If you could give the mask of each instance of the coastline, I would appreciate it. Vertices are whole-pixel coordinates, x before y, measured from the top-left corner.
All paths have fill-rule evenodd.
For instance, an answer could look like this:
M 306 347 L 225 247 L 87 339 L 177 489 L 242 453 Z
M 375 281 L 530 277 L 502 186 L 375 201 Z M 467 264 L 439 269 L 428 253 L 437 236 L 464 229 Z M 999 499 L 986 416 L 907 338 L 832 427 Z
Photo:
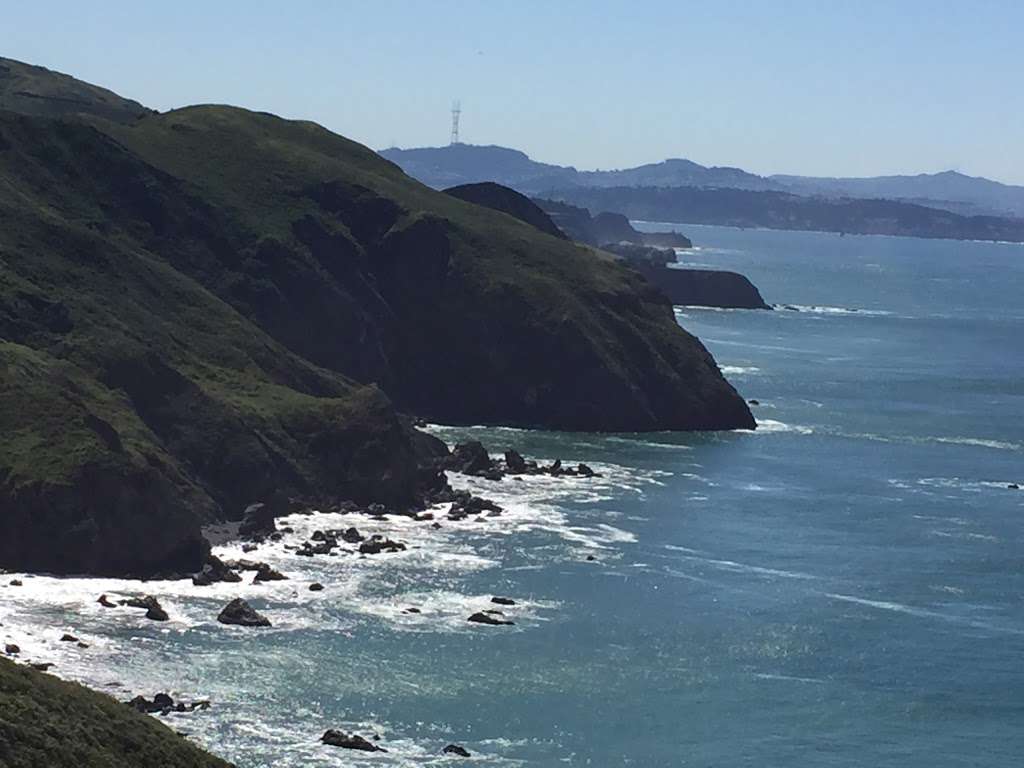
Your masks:
M 458 574 L 464 576 L 502 571 L 502 564 L 487 556 L 487 541 L 537 530 L 561 538 L 569 548 L 568 562 L 585 569 L 617 557 L 617 548 L 636 539 L 610 522 L 588 529 L 575 525 L 550 503 L 552 498 L 577 498 L 584 502 L 658 481 L 656 473 L 641 473 L 610 464 L 594 463 L 599 477 L 531 475 L 497 481 L 449 472 L 453 489 L 500 499 L 501 515 L 450 520 L 445 515 L 451 504 L 436 504 L 424 511 L 436 520 L 396 514 L 372 515 L 364 511 L 295 513 L 278 518 L 279 541 L 266 540 L 255 548 L 238 535 L 237 523 L 205 528 L 214 555 L 225 560 L 252 558 L 283 572 L 287 580 L 254 584 L 244 572 L 242 582 L 195 586 L 190 579 L 143 580 L 6 573 L 0 620 L 2 638 L 19 646 L 18 662 L 54 664 L 51 673 L 122 700 L 165 692 L 177 700 L 211 700 L 212 712 L 167 713 L 159 719 L 196 736 L 195 743 L 228 759 L 204 733 L 225 710 L 249 719 L 256 713 L 218 695 L 170 663 L 157 690 L 147 680 L 162 674 L 138 669 L 132 657 L 139 650 L 168 654 L 174 645 L 191 641 L 237 643 L 284 642 L 295 633 L 313 629 L 349 638 L 362 622 L 380 623 L 392 631 L 451 635 L 524 632 L 556 616 L 561 604 L 541 595 L 504 595 L 437 589 L 415 573 Z M 355 526 L 366 537 L 378 535 L 408 544 L 406 551 L 359 556 L 357 547 L 342 547 L 328 557 L 303 558 L 295 554 L 301 542 L 315 538 L 317 531 Z M 242 597 L 272 620 L 271 628 L 260 630 L 220 626 L 215 619 L 218 608 L 233 597 Z M 362 730 L 387 740 L 388 726 L 364 720 L 304 723 L 291 735 L 296 749 L 325 727 Z M 153 622 L 128 607 L 106 608 L 96 602 L 101 593 L 114 601 L 145 594 L 155 596 L 170 615 L 167 622 Z M 466 620 L 469 616 L 501 608 L 514 626 L 481 627 Z M 405 585 L 389 596 L 361 593 L 381 577 Z M 434 745 L 399 743 L 398 750 L 425 757 L 433 751 Z M 87 647 L 77 647 L 59 639 L 70 633 Z M 431 432 L 462 431 L 461 427 L 435 427 Z M 343 611 L 328 618 L 323 612 L 325 606 Z M 511 600 L 514 605 L 494 605 L 494 597 Z M 309 591 L 313 583 L 323 583 L 323 591 Z M 497 429 L 501 432 L 522 434 L 528 430 Z

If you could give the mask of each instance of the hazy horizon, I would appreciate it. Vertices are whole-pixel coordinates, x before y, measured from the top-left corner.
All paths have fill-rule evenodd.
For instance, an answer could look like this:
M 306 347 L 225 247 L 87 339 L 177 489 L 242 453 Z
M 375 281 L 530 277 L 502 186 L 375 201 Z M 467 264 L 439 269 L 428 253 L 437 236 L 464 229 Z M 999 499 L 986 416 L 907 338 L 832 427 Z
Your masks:
M 1013 184 L 1024 184 L 1024 162 L 1017 139 L 1024 131 L 1024 105 L 1016 84 L 1019 68 L 1015 30 L 1024 22 L 1024 7 L 998 0 L 976 7 L 945 7 L 940 15 L 931 3 L 909 0 L 895 8 L 880 2 L 825 8 L 803 0 L 787 4 L 784 13 L 773 3 L 675 3 L 659 0 L 637 9 L 623 3 L 525 3 L 512 12 L 479 4 L 444 2 L 421 8 L 394 2 L 337 4 L 308 1 L 287 13 L 235 3 L 180 3 L 172 9 L 111 2 L 100 11 L 63 1 L 13 7 L 0 37 L 0 53 L 96 83 L 162 111 L 195 103 L 222 102 L 315 122 L 374 148 L 446 145 L 453 99 L 462 100 L 462 141 L 519 148 L 535 160 L 587 170 L 625 168 L 677 157 L 708 165 L 739 167 L 756 174 L 860 177 L 957 171 Z

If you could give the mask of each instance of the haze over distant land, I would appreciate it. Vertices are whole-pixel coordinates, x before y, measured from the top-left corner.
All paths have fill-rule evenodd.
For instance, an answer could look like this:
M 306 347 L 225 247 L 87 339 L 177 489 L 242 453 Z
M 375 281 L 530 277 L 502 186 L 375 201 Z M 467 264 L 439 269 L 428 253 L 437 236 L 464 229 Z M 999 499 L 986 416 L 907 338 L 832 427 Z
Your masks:
M 634 168 L 612 171 L 579 171 L 572 167 L 533 162 L 525 153 L 503 147 L 457 144 L 444 147 L 384 150 L 380 153 L 423 182 L 436 188 L 487 181 L 508 185 L 526 194 L 571 203 L 589 209 L 591 213 L 607 211 L 650 221 L 893 235 L 971 240 L 1024 242 L 1024 189 L 954 173 L 869 179 L 825 179 L 791 176 L 762 177 L 737 168 L 707 167 L 679 158 Z
M 70 2 L 8 3 L 0 35 L 2 55 L 73 73 L 162 110 L 199 102 L 235 104 L 292 118 L 311 119 L 370 146 L 428 146 L 447 141 L 451 100 L 461 98 L 463 141 L 526 148 L 534 158 L 586 168 L 634 167 L 663 157 L 689 157 L 708 164 L 732 164 L 762 175 L 867 176 L 955 170 L 1011 183 L 1024 183 L 1024 159 L 1018 140 L 1024 133 L 1024 102 L 1018 97 L 1020 69 L 1019 30 L 1024 27 L 1024 5 L 1007 0 L 941 5 L 923 1 L 826 3 L 797 0 L 785 4 L 742 2 L 646 2 L 642 11 L 624 2 L 527 3 L 512 13 L 504 6 L 482 3 L 316 3 L 312 15 L 237 3 L 133 4 L 117 0 L 95 7 Z

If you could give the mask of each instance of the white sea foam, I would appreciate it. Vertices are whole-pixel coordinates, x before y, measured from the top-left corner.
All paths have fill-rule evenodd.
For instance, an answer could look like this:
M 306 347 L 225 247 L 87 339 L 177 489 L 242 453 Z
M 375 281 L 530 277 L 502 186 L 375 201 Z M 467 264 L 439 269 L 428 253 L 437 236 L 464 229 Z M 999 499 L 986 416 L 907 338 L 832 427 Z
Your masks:
M 681 443 L 669 443 L 639 438 L 616 436 L 608 436 L 603 438 L 605 442 L 613 442 L 622 443 L 645 447 L 676 450 L 693 451 L 693 446 Z
M 824 597 L 885 611 L 969 626 L 989 632 L 993 632 L 1017 635 L 1024 635 L 1024 631 L 1014 627 L 1007 627 L 928 609 L 891 601 L 881 600 L 875 600 L 837 593 L 825 593 Z
M 815 431 L 810 427 L 799 425 L 792 425 L 777 420 L 767 419 L 757 420 L 757 430 L 736 430 L 741 432 L 759 434 L 795 433 L 796 434 L 807 435 L 811 434 Z
M 761 368 L 754 366 L 721 365 L 720 369 L 723 374 L 736 376 L 743 375 L 754 375 L 760 373 Z
M 774 304 L 773 308 L 780 311 L 819 315 L 839 315 L 844 316 L 851 315 L 875 317 L 880 316 L 891 316 L 892 312 L 884 310 L 874 310 L 859 308 L 852 308 L 829 306 L 784 304 Z
M 935 442 L 971 446 L 982 447 L 1005 450 L 1018 451 L 1022 450 L 1022 445 L 1018 443 L 983 438 L 969 437 L 934 437 L 930 439 Z

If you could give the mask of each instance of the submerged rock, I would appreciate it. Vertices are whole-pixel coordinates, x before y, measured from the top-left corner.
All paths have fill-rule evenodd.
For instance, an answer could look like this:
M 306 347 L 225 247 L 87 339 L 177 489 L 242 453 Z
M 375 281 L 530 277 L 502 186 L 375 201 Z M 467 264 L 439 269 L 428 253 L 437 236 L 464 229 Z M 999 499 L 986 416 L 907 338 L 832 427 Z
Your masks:
M 96 602 L 102 606 L 108 608 L 113 608 L 117 606 L 112 602 L 110 600 L 106 594 L 102 594 L 97 600 Z
M 471 753 L 462 746 L 454 744 L 449 744 L 442 749 L 442 754 L 459 756 L 460 757 L 470 757 Z
M 507 597 L 495 596 L 491 598 L 491 603 L 495 604 L 508 606 L 512 606 L 516 605 L 516 600 Z
M 256 611 L 243 599 L 235 598 L 223 608 L 217 618 L 220 623 L 250 627 L 268 627 L 272 624 L 266 617 Z
M 387 750 L 377 745 L 357 734 L 348 734 L 342 731 L 334 729 L 330 729 L 325 732 L 321 738 L 321 742 L 327 745 L 349 749 L 371 752 L 386 752 Z
M 8 655 L 16 655 L 20 654 L 21 650 L 19 646 L 13 643 L 9 643 L 5 645 L 4 651 Z
M 315 592 L 324 590 L 324 586 L 318 582 L 315 582 L 309 585 L 308 590 Z

